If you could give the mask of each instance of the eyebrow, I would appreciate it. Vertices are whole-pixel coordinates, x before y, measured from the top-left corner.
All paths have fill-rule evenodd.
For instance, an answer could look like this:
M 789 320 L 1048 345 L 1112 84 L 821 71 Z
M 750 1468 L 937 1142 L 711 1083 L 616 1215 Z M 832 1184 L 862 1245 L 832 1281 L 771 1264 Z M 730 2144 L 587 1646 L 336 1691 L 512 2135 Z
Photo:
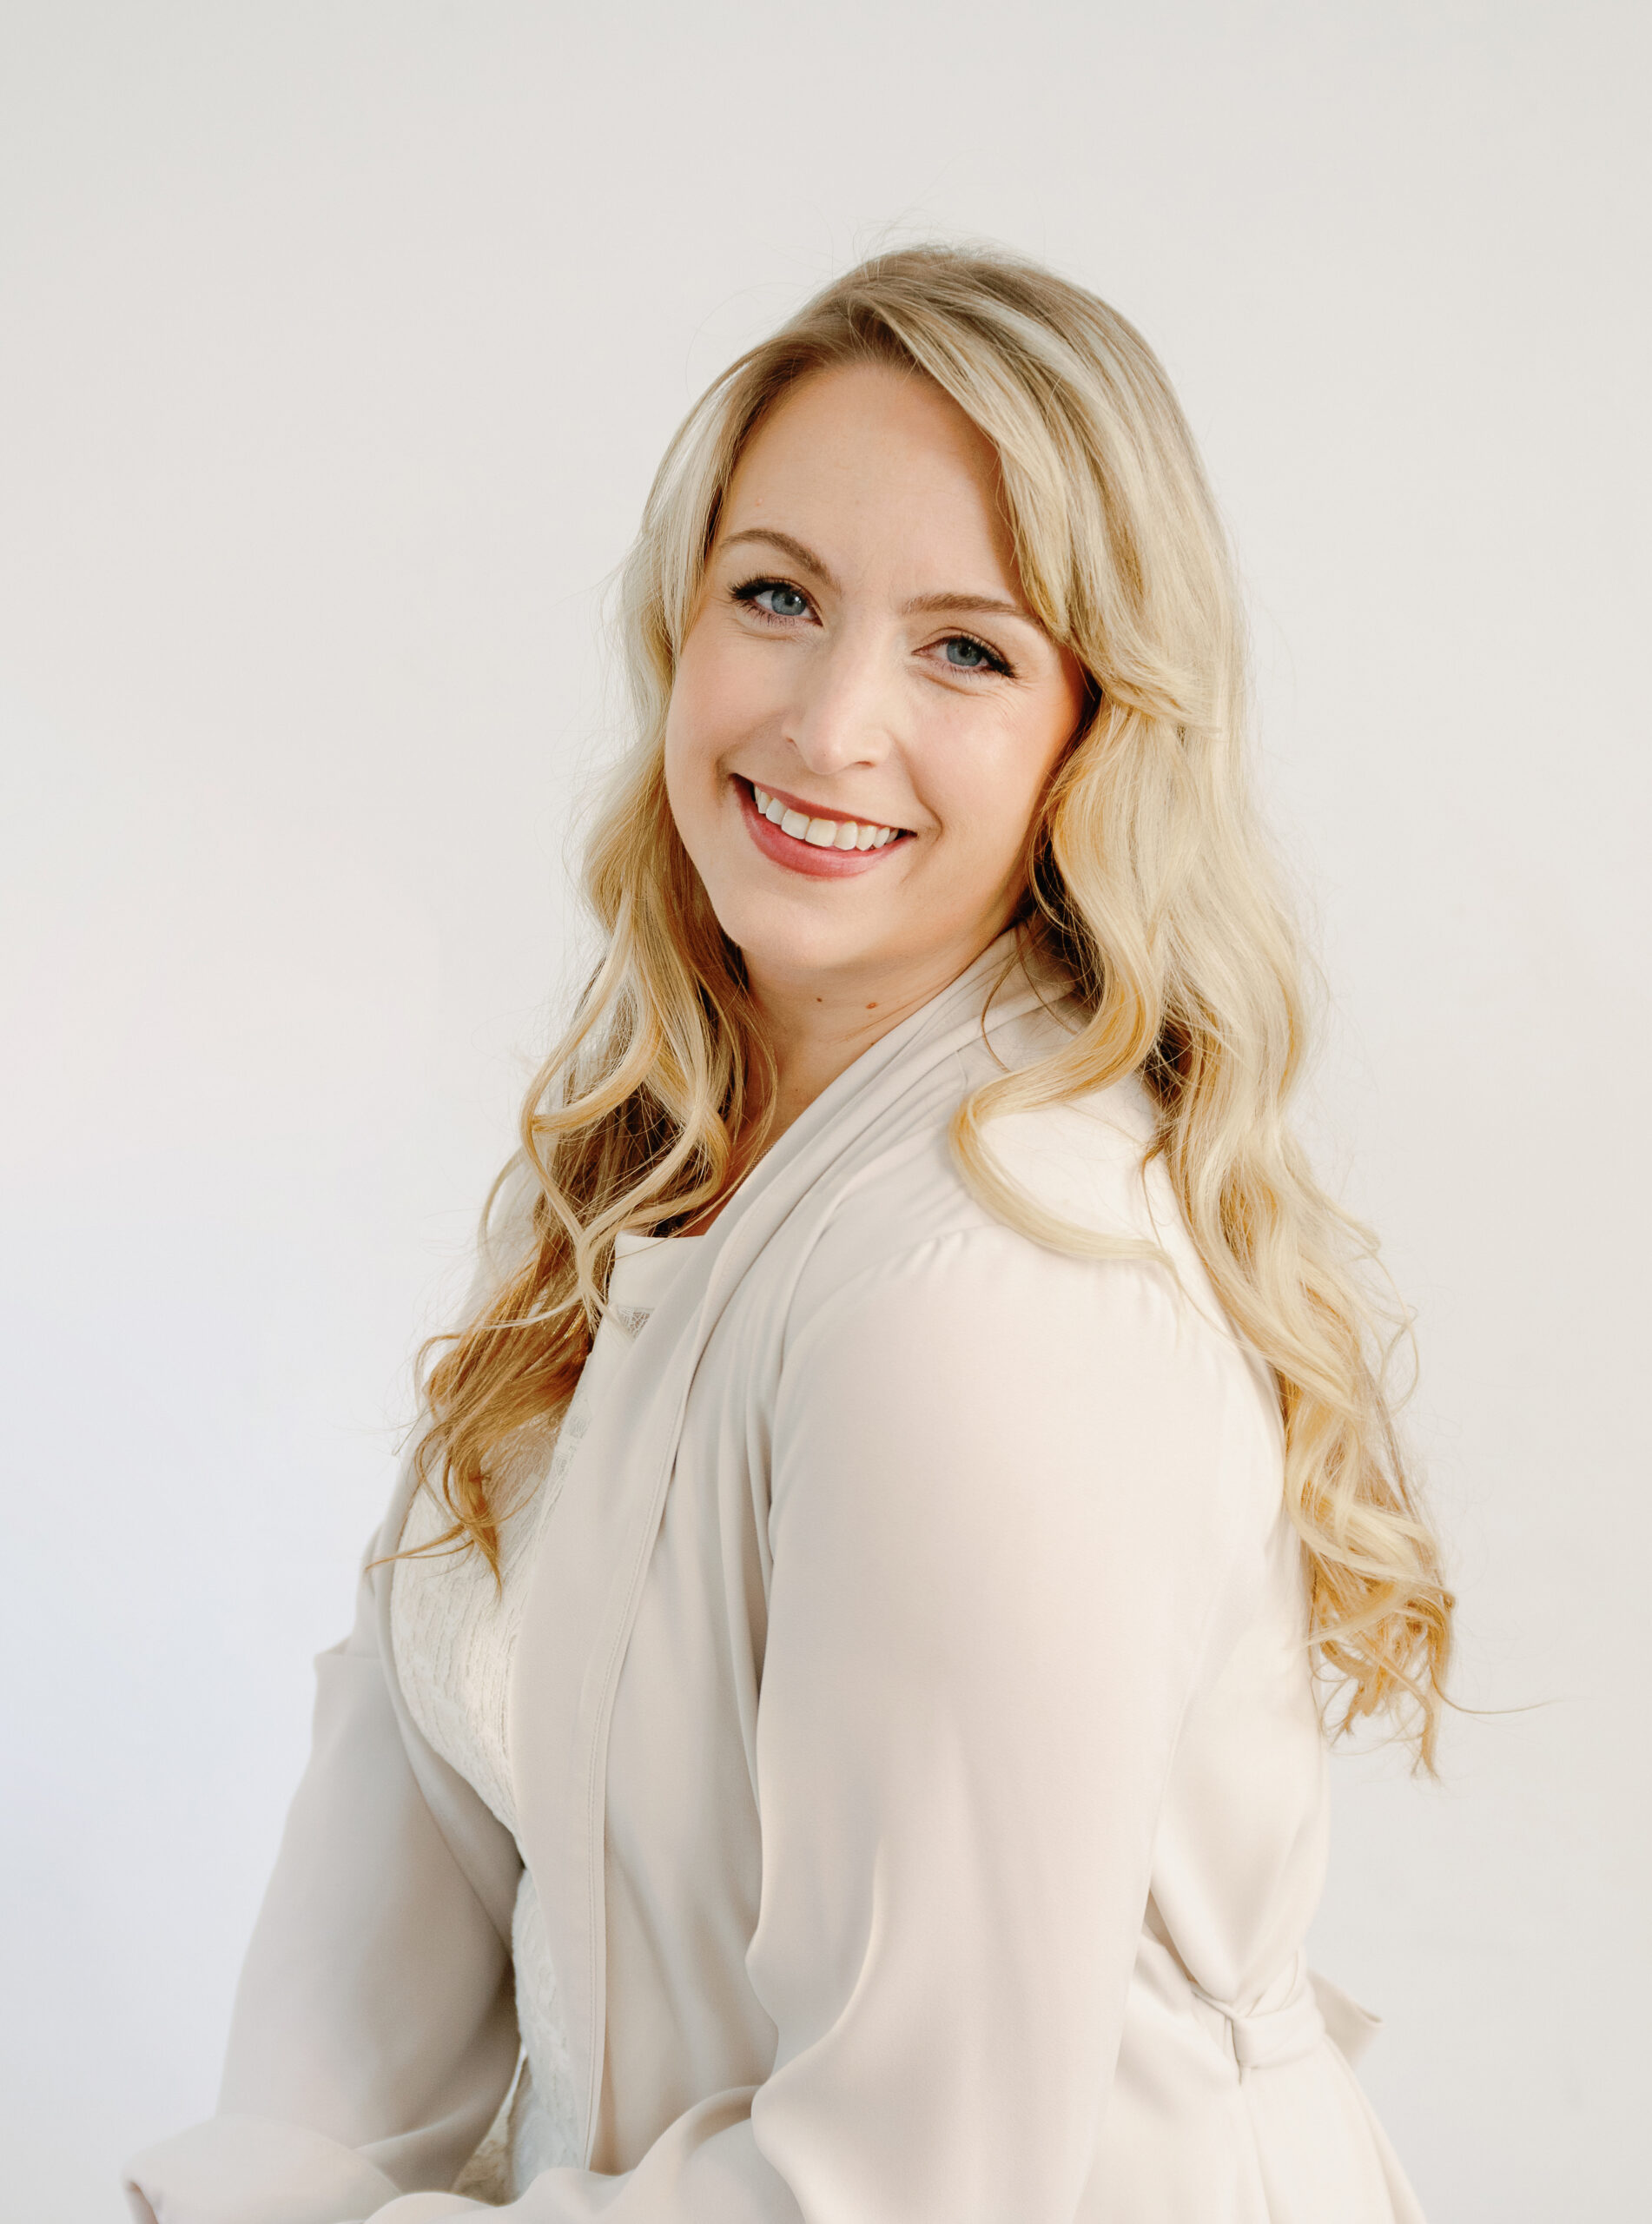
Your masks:
M 1044 631 L 1038 619 L 1024 604 L 968 590 L 944 590 L 910 599 L 901 606 L 902 615 L 932 614 L 952 611 L 998 613 L 1010 616 Z M 793 536 L 772 528 L 749 528 L 728 536 L 722 545 L 725 549 L 759 540 L 779 549 L 833 590 L 841 591 L 830 570 L 816 553 Z
M 720 545 L 727 549 L 754 541 L 764 542 L 784 552 L 803 568 L 811 572 L 835 592 L 839 592 L 839 584 L 822 559 L 804 543 L 784 533 L 767 528 L 749 528 L 729 536 Z
M 941 592 L 914 598 L 901 605 L 901 615 L 938 613 L 950 610 L 1007 614 L 1044 630 L 1033 612 L 1022 603 L 961 590 Z

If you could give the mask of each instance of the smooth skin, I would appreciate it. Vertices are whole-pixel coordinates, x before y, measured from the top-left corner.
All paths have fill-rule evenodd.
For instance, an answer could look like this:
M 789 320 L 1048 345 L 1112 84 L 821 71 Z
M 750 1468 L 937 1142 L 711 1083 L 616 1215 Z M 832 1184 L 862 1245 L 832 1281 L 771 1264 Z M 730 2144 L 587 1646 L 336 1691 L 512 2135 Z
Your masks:
M 814 374 L 786 394 L 749 442 L 731 480 L 674 681 L 664 741 L 668 795 L 678 830 L 724 929 L 740 949 L 779 1075 L 773 1140 L 857 1056 L 962 973 L 1009 923 L 1023 891 L 1025 843 L 1036 806 L 1083 717 L 1087 685 L 1075 659 L 1049 637 L 1025 599 L 1002 511 L 996 452 L 943 390 L 921 374 L 869 364 Z M 758 814 L 753 784 L 809 817 L 901 830 L 886 846 L 855 851 L 795 841 Z

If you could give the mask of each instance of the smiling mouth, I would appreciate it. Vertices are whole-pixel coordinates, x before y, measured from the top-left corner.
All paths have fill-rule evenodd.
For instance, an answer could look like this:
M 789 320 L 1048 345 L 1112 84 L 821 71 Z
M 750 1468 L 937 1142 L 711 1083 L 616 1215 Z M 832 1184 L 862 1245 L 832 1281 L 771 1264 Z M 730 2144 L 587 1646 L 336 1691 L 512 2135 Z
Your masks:
M 864 851 L 883 849 L 908 831 L 895 826 L 862 822 L 834 815 L 815 813 L 768 791 L 751 780 L 746 782 L 757 812 L 783 835 L 801 844 L 816 849 L 843 851 Z

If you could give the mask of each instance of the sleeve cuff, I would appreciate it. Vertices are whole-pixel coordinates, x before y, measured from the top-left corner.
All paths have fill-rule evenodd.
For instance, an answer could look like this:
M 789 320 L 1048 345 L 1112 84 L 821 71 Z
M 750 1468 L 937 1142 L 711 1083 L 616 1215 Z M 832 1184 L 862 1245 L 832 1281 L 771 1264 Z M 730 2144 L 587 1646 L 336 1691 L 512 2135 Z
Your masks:
M 124 2176 L 131 2212 L 140 2224 L 353 2224 L 393 2203 L 406 2210 L 398 2186 L 358 2153 L 313 2130 L 273 2120 L 228 2115 L 215 2116 L 141 2153 L 126 2164 Z M 413 2196 L 446 2202 L 444 2211 L 415 2210 L 406 2224 L 439 2214 L 459 2215 L 473 2206 L 460 2195 Z
M 360 2220 L 359 2224 L 447 2224 L 469 2214 L 499 2213 L 489 2205 L 454 2193 L 418 2192 L 400 2196 L 388 2206 L 374 2213 L 370 2220 Z

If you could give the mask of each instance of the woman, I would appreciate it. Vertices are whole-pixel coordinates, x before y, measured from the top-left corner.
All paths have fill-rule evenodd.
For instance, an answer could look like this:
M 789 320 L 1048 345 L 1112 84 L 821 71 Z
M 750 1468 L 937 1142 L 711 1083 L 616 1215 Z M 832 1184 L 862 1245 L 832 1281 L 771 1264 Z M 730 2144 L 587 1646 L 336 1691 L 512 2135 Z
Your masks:
M 1418 2212 L 1347 2064 L 1371 2020 L 1303 1964 L 1325 1854 L 1325 1718 L 1403 1713 L 1431 1762 L 1451 1604 L 1394 1452 L 1350 1233 L 1283 1124 L 1302 1045 L 1297 957 L 1247 802 L 1240 631 L 1221 530 L 1164 372 L 1133 330 L 1090 295 L 1011 258 L 923 248 L 882 256 L 834 284 L 702 400 L 661 467 L 625 583 L 639 737 L 596 832 L 587 874 L 605 955 L 524 1113 L 521 1148 L 497 1187 L 468 1316 L 428 1375 L 425 1425 L 365 1570 L 354 1633 L 320 1661 L 315 1743 L 241 1980 L 218 2115 L 129 2166 L 135 2213 L 170 2224 L 433 2224 L 497 2198 L 525 2224 L 1129 2220 L 1358 2224 Z

